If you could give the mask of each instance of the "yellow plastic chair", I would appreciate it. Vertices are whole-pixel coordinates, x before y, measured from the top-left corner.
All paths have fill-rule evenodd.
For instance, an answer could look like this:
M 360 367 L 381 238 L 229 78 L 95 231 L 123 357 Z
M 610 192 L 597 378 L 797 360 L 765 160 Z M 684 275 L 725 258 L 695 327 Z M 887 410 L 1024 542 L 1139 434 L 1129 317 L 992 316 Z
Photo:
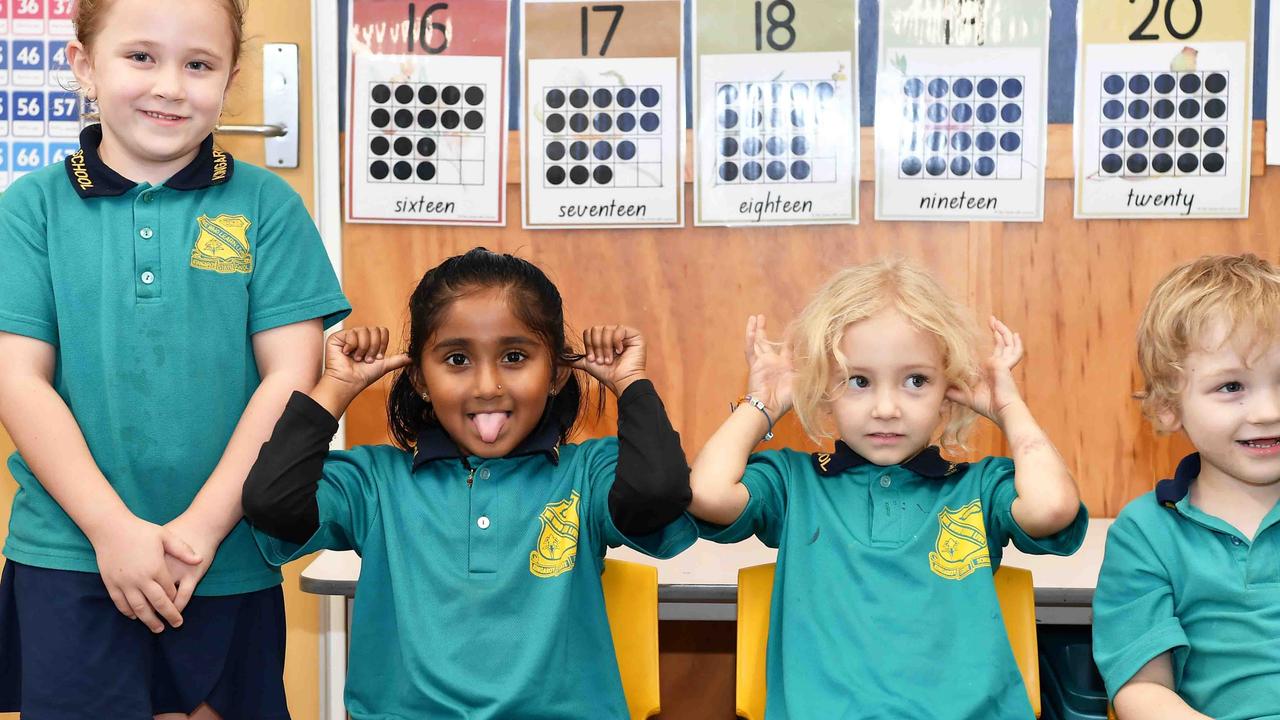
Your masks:
M 631 720 L 644 720 L 660 713 L 657 568 L 649 565 L 610 559 L 605 559 L 602 583 L 608 619 L 629 713 Z
M 763 720 L 766 702 L 766 680 L 765 676 L 768 626 L 775 565 L 768 564 L 740 569 L 738 578 L 736 685 L 736 713 L 746 720 Z M 995 573 L 995 585 L 1011 646 L 1036 716 L 1041 712 L 1034 590 L 1030 571 L 1005 566 Z
M 737 715 L 748 720 L 763 720 L 766 703 L 766 659 L 771 600 L 775 571 L 774 563 L 739 569 L 738 573 L 735 701 Z
M 1024 681 L 1035 716 L 1039 719 L 1042 709 L 1038 657 L 1038 646 L 1033 578 L 1029 570 L 1001 565 L 993 577 L 1006 629 L 1014 656 Z

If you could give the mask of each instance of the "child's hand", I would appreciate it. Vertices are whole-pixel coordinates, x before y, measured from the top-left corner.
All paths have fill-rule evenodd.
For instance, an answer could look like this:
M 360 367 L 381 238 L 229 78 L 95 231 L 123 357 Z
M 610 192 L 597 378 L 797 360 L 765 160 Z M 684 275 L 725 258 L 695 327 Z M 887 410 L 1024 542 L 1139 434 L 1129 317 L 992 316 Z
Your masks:
M 573 363 L 573 367 L 583 370 L 601 382 L 616 396 L 620 396 L 631 383 L 645 378 L 646 344 L 638 329 L 618 325 L 597 325 L 583 332 L 584 358 Z
M 1021 338 L 993 316 L 988 320 L 995 339 L 995 347 L 991 357 L 982 363 L 979 376 L 970 391 L 966 392 L 954 387 L 948 389 L 946 396 L 949 400 L 966 406 L 1002 427 L 1001 416 L 1007 408 L 1023 402 L 1011 371 L 1023 357 L 1023 346 Z
M 354 327 L 331 335 L 325 344 L 325 364 L 324 377 L 336 381 L 349 388 L 353 397 L 387 373 L 409 365 L 410 360 L 407 354 L 400 354 L 389 357 L 385 355 L 389 340 L 389 330 L 384 327 Z
M 748 318 L 746 329 L 745 352 L 749 369 L 748 384 L 748 394 L 762 401 L 774 413 L 772 417 L 775 421 L 792 408 L 792 387 L 794 372 L 789 349 L 783 348 L 780 352 L 776 344 L 767 339 L 765 315 L 753 315 Z
M 207 572 L 224 537 L 207 523 L 202 523 L 185 513 L 163 526 L 189 545 L 201 558 L 200 563 L 190 564 L 166 552 L 165 560 L 170 576 L 176 584 L 176 594 L 172 601 L 179 612 L 184 611 L 198 583 Z
M 171 627 L 182 625 L 181 611 L 173 604 L 178 590 L 166 560 L 171 557 L 178 562 L 193 566 L 203 563 L 204 559 L 172 531 L 129 514 L 127 519 L 112 523 L 110 531 L 101 536 L 92 539 L 99 571 L 110 596 L 118 610 L 127 617 L 141 621 L 154 633 L 163 632 L 166 620 Z

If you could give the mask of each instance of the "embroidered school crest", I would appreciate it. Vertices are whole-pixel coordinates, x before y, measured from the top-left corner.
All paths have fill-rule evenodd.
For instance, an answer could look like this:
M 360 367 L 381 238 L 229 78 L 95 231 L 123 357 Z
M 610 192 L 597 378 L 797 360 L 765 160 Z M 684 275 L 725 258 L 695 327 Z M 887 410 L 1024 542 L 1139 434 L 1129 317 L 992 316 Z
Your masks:
M 537 548 L 531 552 L 529 567 L 531 574 L 544 578 L 554 577 L 572 569 L 575 565 L 579 532 L 579 494 L 575 491 L 566 499 L 546 505 L 539 516 L 542 526 L 537 543 Z
M 946 506 L 938 515 L 939 531 L 935 544 L 935 551 L 929 553 L 930 567 L 935 574 L 946 579 L 961 580 L 979 568 L 991 566 L 981 502 L 976 499 L 958 510 L 953 510 Z
M 252 270 L 253 260 L 246 232 L 252 222 L 243 215 L 229 215 L 223 214 L 212 218 L 203 214 L 196 220 L 200 231 L 193 248 L 190 263 L 191 267 L 221 273 L 248 273 Z

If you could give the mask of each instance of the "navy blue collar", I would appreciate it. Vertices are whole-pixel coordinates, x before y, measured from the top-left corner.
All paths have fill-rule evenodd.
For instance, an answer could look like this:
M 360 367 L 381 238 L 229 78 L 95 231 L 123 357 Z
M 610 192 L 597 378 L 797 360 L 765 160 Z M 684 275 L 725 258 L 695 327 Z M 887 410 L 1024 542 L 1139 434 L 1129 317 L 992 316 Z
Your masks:
M 1199 453 L 1192 453 L 1181 460 L 1177 467 L 1173 478 L 1162 480 L 1157 484 L 1155 491 L 1156 500 L 1163 506 L 1171 509 L 1188 494 L 1191 484 L 1197 479 L 1201 469 L 1201 462 Z
M 100 123 L 85 126 L 80 134 L 81 149 L 65 158 L 64 167 L 71 184 L 81 198 L 121 196 L 138 184 L 120 175 L 101 160 L 98 150 L 103 136 Z M 234 160 L 231 155 L 215 147 L 212 133 L 204 139 L 192 162 L 168 179 L 163 185 L 176 190 L 192 190 L 203 189 L 229 181 L 233 172 Z
M 914 456 L 900 464 L 903 468 L 924 477 L 937 479 L 968 470 L 968 463 L 955 463 L 943 458 L 939 448 L 931 445 L 922 450 Z M 825 476 L 836 475 L 848 469 L 871 463 L 840 440 L 836 440 L 834 453 L 816 453 L 812 455 L 814 465 L 819 475 Z
M 438 423 L 423 430 L 417 437 L 412 468 L 415 472 L 421 465 L 437 460 L 460 459 L 466 467 L 471 467 L 466 455 Z M 560 434 L 554 423 L 550 422 L 544 417 L 543 421 L 510 453 L 505 457 L 509 458 L 544 453 L 553 464 L 558 464 Z

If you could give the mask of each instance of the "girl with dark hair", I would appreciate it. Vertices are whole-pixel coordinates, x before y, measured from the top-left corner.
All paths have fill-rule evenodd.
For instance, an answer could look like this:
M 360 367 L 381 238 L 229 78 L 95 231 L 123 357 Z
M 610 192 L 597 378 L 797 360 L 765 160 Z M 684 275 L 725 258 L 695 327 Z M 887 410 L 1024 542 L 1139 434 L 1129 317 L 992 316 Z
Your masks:
M 324 375 L 308 396 L 295 392 L 246 482 L 242 505 L 265 557 L 277 565 L 321 549 L 355 549 L 363 559 L 352 623 L 346 702 L 351 718 L 470 718 L 623 719 L 628 717 L 606 615 L 600 579 L 605 548 L 624 544 L 655 557 L 671 557 L 694 542 L 697 530 L 684 511 L 690 499 L 688 465 L 659 397 L 645 374 L 645 342 L 636 329 L 599 325 L 583 333 L 583 353 L 569 347 L 559 292 L 541 270 L 527 261 L 478 248 L 427 271 L 411 298 L 408 353 L 388 356 L 386 328 L 351 328 L 328 339 Z M 339 417 L 364 387 L 398 369 L 387 407 L 396 445 L 327 452 Z M 618 398 L 618 436 L 566 444 L 586 397 L 576 369 L 594 378 Z

